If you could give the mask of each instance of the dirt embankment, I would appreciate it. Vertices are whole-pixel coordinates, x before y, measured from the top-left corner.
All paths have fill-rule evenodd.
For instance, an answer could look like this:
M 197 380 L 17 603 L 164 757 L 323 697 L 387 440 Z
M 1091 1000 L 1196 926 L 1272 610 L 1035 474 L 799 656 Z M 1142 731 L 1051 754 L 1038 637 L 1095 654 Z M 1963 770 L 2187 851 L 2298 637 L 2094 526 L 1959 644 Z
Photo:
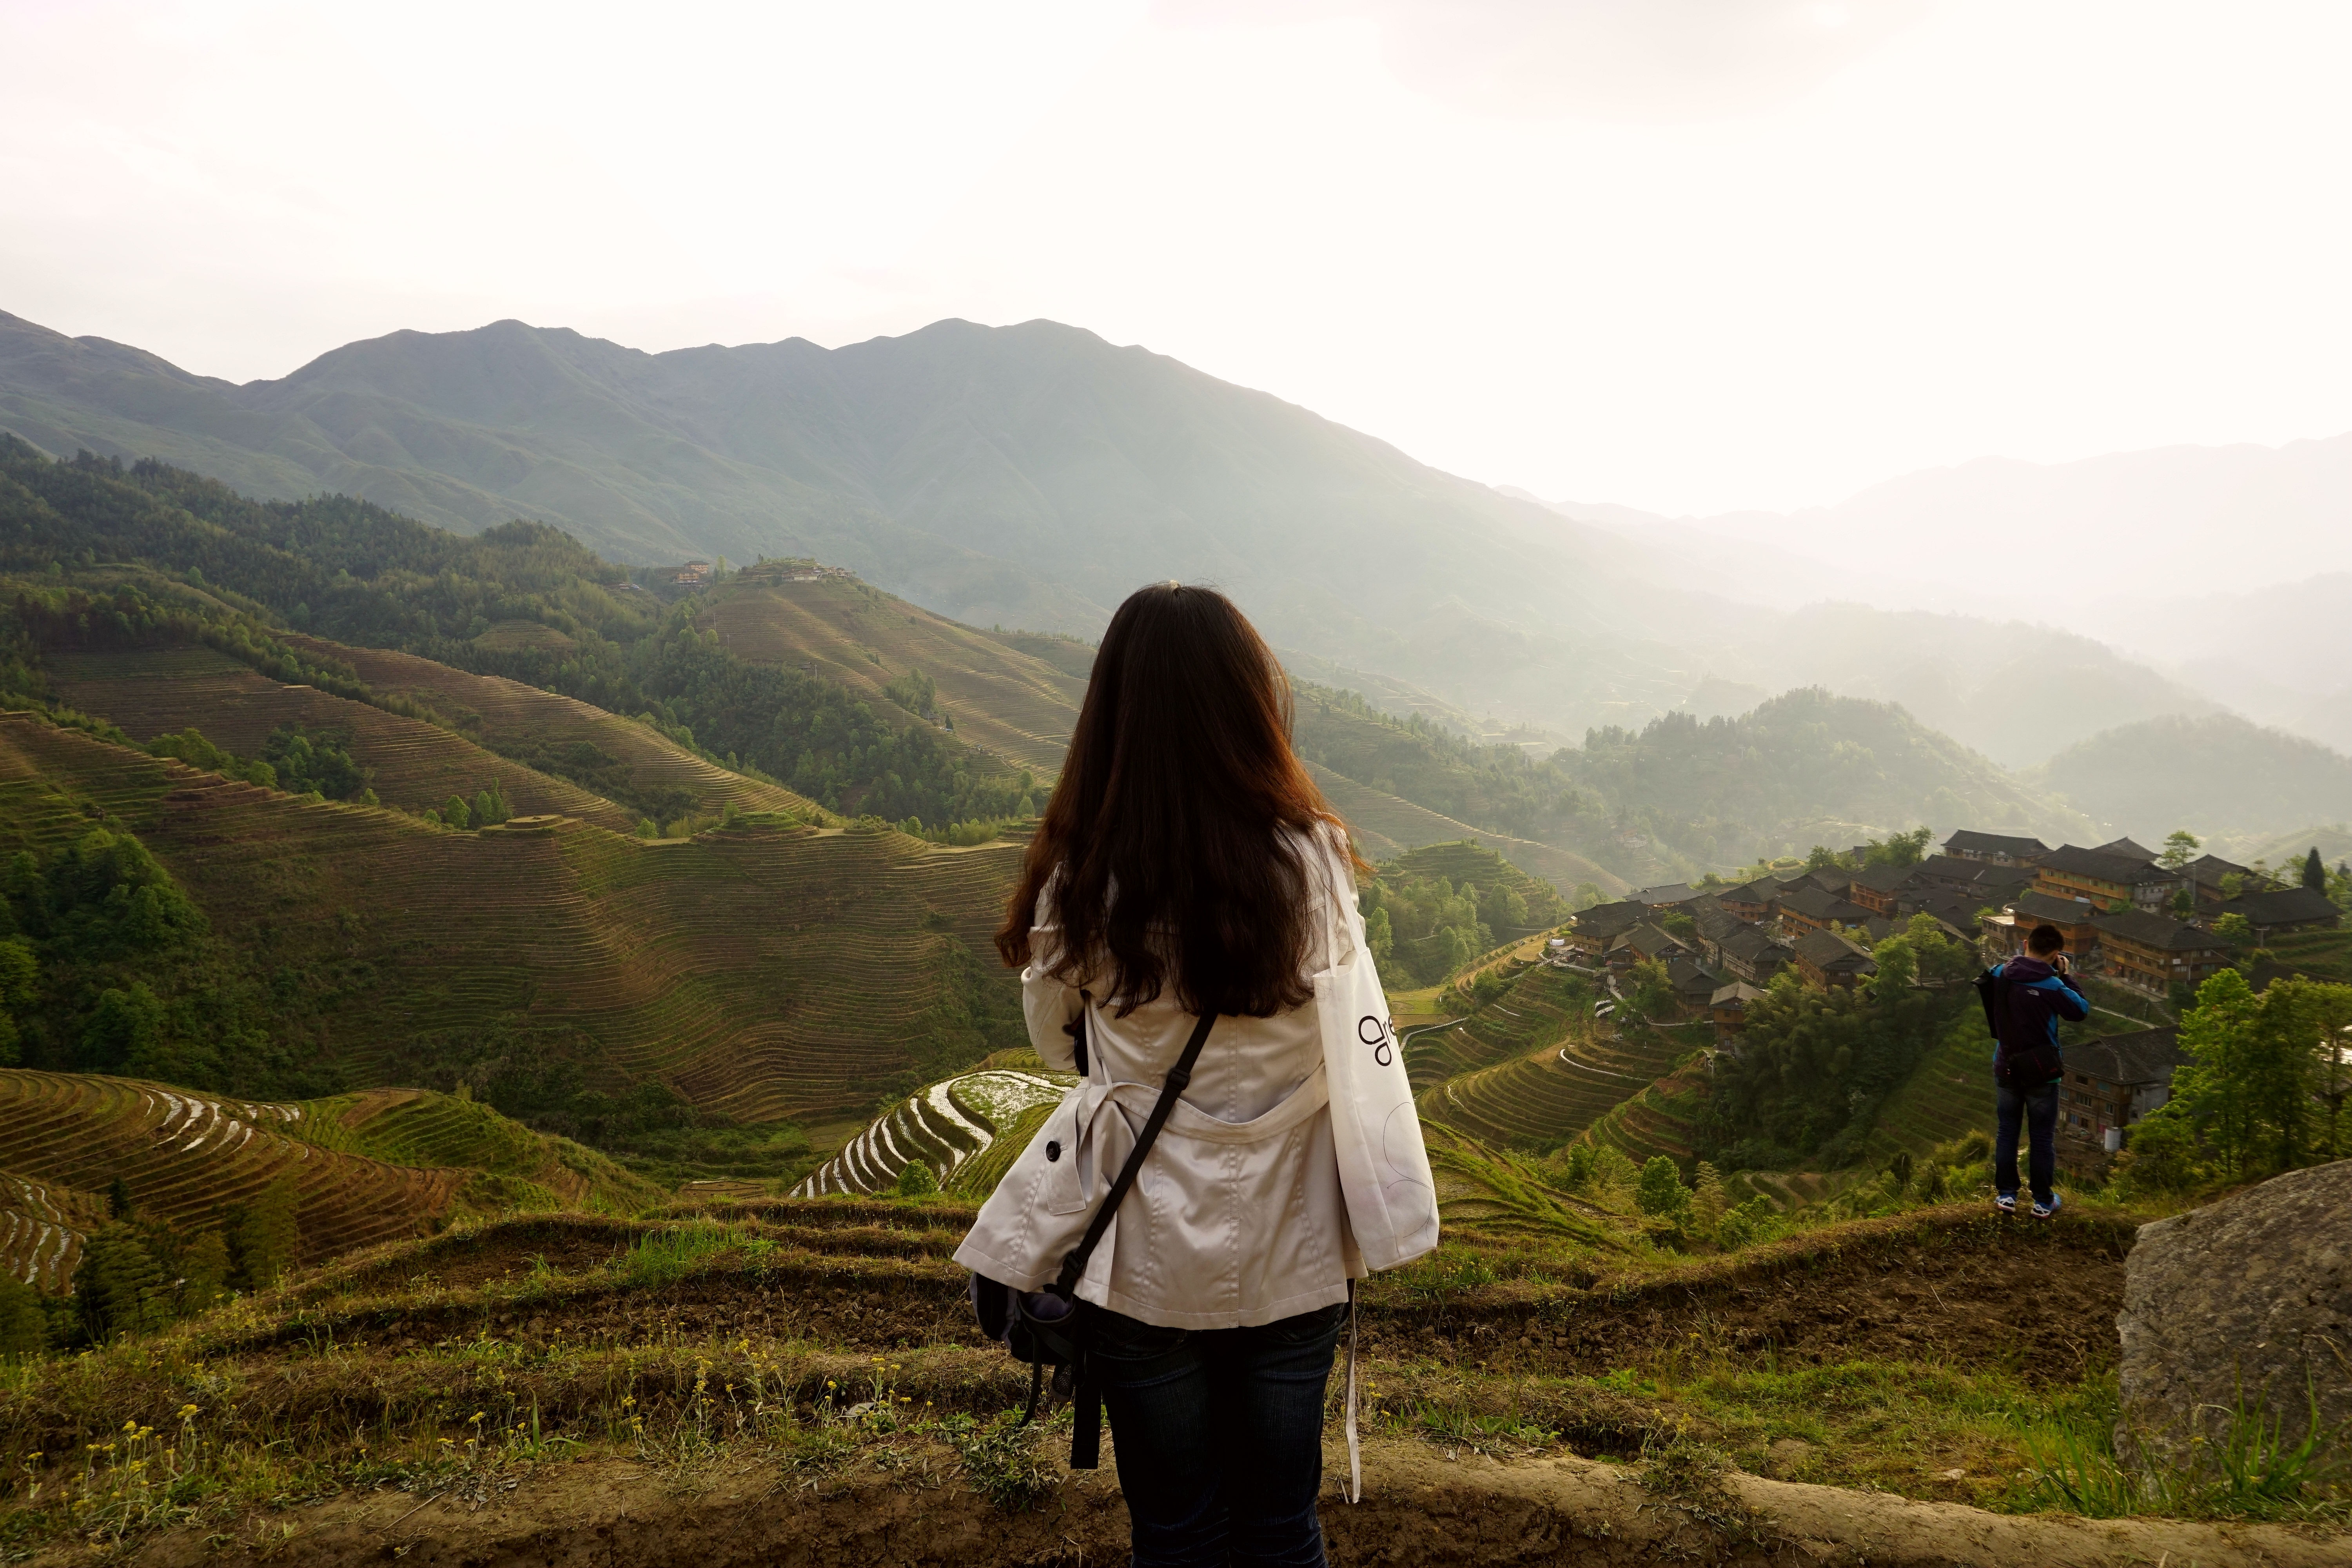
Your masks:
M 332 1568 L 392 1561 L 446 1568 L 736 1568 L 740 1565 L 956 1564 L 956 1568 L 1118 1563 L 1127 1555 L 1127 1517 L 1110 1469 L 1065 1479 L 1029 1511 L 1003 1512 L 963 1488 L 946 1449 L 908 1443 L 888 1460 L 813 1479 L 751 1459 L 676 1473 L 614 1460 L 545 1467 L 486 1501 L 379 1491 L 250 1518 L 236 1531 L 192 1530 L 153 1537 L 112 1562 L 174 1568 L 268 1559 Z M 2109 1568 L 2171 1563 L 2221 1568 L 2339 1568 L 2352 1559 L 2345 1542 L 2279 1529 L 2001 1516 L 1960 1507 L 1732 1475 L 1706 1497 L 1679 1498 L 1649 1491 L 1627 1468 L 1561 1457 L 1507 1463 L 1412 1443 L 1380 1443 L 1368 1451 L 1364 1501 L 1353 1506 L 1328 1492 L 1322 1511 L 1332 1562 L 1420 1568 L 1458 1564 L 1865 1564 L 1879 1568 Z M 32 1559 L 42 1565 L 89 1563 L 78 1548 Z M 1345 1458 L 1335 1451 L 1326 1467 L 1336 1477 Z

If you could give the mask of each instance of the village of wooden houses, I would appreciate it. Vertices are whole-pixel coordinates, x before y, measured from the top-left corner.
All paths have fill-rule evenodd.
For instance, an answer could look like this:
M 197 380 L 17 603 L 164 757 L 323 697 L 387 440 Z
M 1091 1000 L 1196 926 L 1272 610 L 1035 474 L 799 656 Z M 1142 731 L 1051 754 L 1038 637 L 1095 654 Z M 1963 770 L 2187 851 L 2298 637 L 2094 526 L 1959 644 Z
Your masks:
M 1854 988 L 1876 973 L 1870 948 L 1925 914 L 1942 933 L 1977 949 L 1990 964 L 2022 952 L 2031 930 L 2045 922 L 2061 930 L 2076 975 L 2111 984 L 2158 1005 L 2182 1003 L 2200 983 L 2234 961 L 2238 948 L 2290 933 L 2337 927 L 2341 910 L 2328 896 L 2212 856 L 2169 859 L 2126 837 L 2092 847 L 2047 846 L 2038 839 L 1962 828 L 1945 840 L 1940 852 L 1906 866 L 1865 864 L 1861 847 L 1839 858 L 1854 864 L 1802 867 L 1732 886 L 1718 879 L 1654 887 L 1581 910 L 1554 944 L 1556 961 L 1616 983 L 1637 964 L 1662 965 L 1685 1018 L 1712 1020 L 1720 1049 L 1737 1054 L 1745 1010 L 1785 970 L 1814 988 Z M 2177 1028 L 2168 1025 L 2101 1036 L 2070 1044 L 2059 1124 L 2076 1163 L 2115 1153 L 2128 1125 L 2164 1102 L 2181 1056 Z

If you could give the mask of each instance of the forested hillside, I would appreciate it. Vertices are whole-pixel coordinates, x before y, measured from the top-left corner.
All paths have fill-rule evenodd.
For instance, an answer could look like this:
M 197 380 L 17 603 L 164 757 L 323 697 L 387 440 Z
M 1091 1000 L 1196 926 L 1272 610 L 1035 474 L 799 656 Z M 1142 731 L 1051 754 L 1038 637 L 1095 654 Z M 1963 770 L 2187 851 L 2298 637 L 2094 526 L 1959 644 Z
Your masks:
M 2106 647 L 2032 626 L 1822 605 L 1791 614 L 1741 602 L 1745 575 L 1769 545 L 1698 551 L 1574 521 L 1535 502 L 1428 468 L 1379 440 L 1161 356 L 1048 321 L 994 329 L 956 321 L 829 351 L 802 341 L 647 354 L 573 332 L 504 321 L 463 333 L 400 332 L 334 350 L 281 380 L 234 387 L 120 344 L 61 334 L 0 314 L 0 426 L 61 457 L 84 447 L 127 460 L 153 457 L 281 500 L 338 491 L 466 534 L 534 518 L 631 563 L 715 555 L 814 557 L 963 623 L 1091 636 L 1139 583 L 1173 577 L 1223 585 L 1279 646 L 1371 685 L 1405 681 L 1461 710 L 1575 732 L 1666 713 L 1691 693 L 1696 671 L 1779 689 L 1808 684 L 1893 701 L 2011 766 L 2038 761 L 2078 733 L 2211 703 Z M 2010 699 L 2019 682 L 2057 672 L 2071 695 L 2066 717 Z M 1841 592 L 1841 577 L 1811 568 L 1804 601 Z
M 2230 713 L 2198 718 L 2163 717 L 2088 736 L 2058 753 L 2031 776 L 2117 835 L 2157 836 L 2185 826 L 2203 837 L 2258 839 L 2313 824 L 2352 820 L 2352 759 L 2310 740 L 2259 726 Z

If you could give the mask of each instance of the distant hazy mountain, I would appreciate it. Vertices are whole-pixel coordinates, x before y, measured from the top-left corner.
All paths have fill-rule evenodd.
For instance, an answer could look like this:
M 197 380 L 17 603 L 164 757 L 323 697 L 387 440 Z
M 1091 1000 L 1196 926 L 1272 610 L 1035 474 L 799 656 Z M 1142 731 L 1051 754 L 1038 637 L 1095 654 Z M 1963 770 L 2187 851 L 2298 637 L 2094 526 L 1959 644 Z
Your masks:
M 2116 831 L 2152 844 L 2176 826 L 2242 841 L 2282 834 L 2312 824 L 2352 820 L 2352 759 L 2305 739 L 2256 725 L 2235 715 L 2213 714 L 2196 719 L 2163 718 L 2094 734 L 2024 775 Z
M 1045 321 L 996 330 L 957 321 L 830 351 L 804 341 L 654 353 L 513 321 L 446 335 L 402 332 L 335 349 L 281 380 L 237 385 L 190 374 L 141 351 L 0 316 L 0 424 L 49 451 L 161 457 L 268 497 L 339 490 L 467 531 L 519 515 L 560 524 L 609 556 L 646 564 L 699 555 L 814 554 L 963 622 L 1089 634 L 1137 584 L 1172 576 L 1225 585 L 1283 647 L 1379 681 L 1402 681 L 1478 722 L 1531 723 L 1573 737 L 1593 724 L 1641 724 L 1717 680 L 1771 690 L 1810 683 L 1897 702 L 2009 765 L 2035 762 L 2084 733 L 2164 712 L 2206 711 L 2209 700 L 2090 644 L 2026 628 L 1822 606 L 1792 616 L 1751 603 L 1778 576 L 1811 582 L 1813 600 L 1861 595 L 1902 573 L 1902 549 L 1880 540 L 1827 569 L 1781 541 L 1642 530 L 1639 513 L 1607 508 L 1594 523 L 1428 468 L 1381 442 L 1164 357 Z M 2064 719 L 2015 699 L 2037 673 L 2056 670 L 2073 693 Z M 1999 580 L 1966 551 L 1939 562 L 1945 576 Z
M 1746 552 L 1714 557 L 1718 569 L 1748 574 L 1751 597 L 1792 605 L 1816 597 L 1858 597 L 1881 605 L 2013 616 L 2084 630 L 2077 617 L 2094 601 L 2176 599 L 2185 593 L 2246 592 L 2313 574 L 2352 570 L 2352 433 L 2272 447 L 2179 446 L 2047 465 L 1994 457 L 1910 474 L 1870 488 L 1836 505 L 1784 513 L 1748 511 L 1672 520 L 1614 505 L 1556 502 L 1559 512 L 1638 537 L 1745 545 Z

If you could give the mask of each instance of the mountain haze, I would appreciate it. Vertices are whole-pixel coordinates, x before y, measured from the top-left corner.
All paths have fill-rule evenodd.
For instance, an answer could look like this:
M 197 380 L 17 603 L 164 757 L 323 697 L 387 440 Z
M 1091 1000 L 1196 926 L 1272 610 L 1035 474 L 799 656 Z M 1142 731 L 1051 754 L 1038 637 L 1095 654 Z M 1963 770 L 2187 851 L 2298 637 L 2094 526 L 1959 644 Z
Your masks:
M 2036 763 L 2084 733 L 2163 714 L 2211 711 L 2212 700 L 2084 638 L 1968 617 L 1918 618 L 1838 604 L 1791 614 L 1751 603 L 1793 570 L 1823 599 L 1895 587 L 1922 569 L 1949 579 L 1958 555 L 1921 567 L 1898 550 L 1855 548 L 1871 571 L 1823 566 L 1781 538 L 1643 532 L 1624 509 L 1600 509 L 1591 521 L 1430 468 L 1378 440 L 1155 353 L 1047 321 L 994 329 L 956 320 L 831 351 L 805 341 L 649 353 L 513 320 L 456 333 L 398 332 L 335 349 L 281 379 L 237 385 L 191 374 L 136 349 L 0 316 L 0 424 L 50 452 L 162 457 L 264 498 L 340 491 L 466 533 L 521 517 L 557 524 L 611 558 L 641 564 L 701 555 L 814 557 L 961 623 L 1093 636 L 1137 584 L 1162 577 L 1213 582 L 1231 591 L 1276 643 L 1308 661 L 1416 688 L 1482 730 L 1530 722 L 1570 738 L 1592 726 L 1640 724 L 1673 709 L 1710 678 L 1776 690 L 1810 684 L 1896 702 L 2009 766 Z M 2075 696 L 2063 725 L 2008 702 L 2009 660 L 2037 668 L 2056 659 Z

